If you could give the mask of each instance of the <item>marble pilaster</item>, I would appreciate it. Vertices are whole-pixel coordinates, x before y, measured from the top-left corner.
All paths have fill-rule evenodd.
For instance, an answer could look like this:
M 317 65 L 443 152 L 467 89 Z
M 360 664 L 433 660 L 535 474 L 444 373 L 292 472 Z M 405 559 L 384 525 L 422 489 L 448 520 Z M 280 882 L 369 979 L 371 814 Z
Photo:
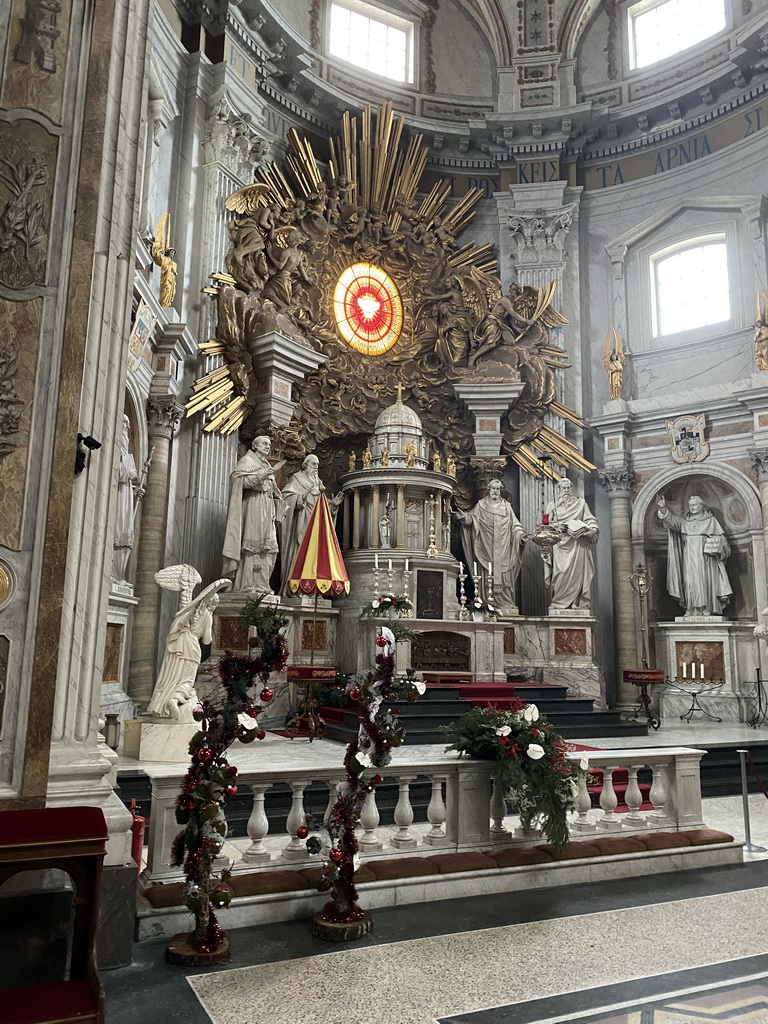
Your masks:
M 748 454 L 751 461 L 753 470 L 757 478 L 760 491 L 760 499 L 762 518 L 763 535 L 765 544 L 765 551 L 768 552 L 768 446 L 761 446 L 749 450 Z M 768 567 L 764 567 L 764 571 L 768 572 Z
M 612 581 L 618 706 L 630 709 L 635 703 L 634 686 L 623 682 L 623 670 L 639 667 L 635 633 L 634 598 L 629 579 L 632 572 L 631 527 L 631 491 L 634 480 L 633 470 L 626 465 L 608 467 L 598 474 L 599 481 L 607 491 L 610 502 Z

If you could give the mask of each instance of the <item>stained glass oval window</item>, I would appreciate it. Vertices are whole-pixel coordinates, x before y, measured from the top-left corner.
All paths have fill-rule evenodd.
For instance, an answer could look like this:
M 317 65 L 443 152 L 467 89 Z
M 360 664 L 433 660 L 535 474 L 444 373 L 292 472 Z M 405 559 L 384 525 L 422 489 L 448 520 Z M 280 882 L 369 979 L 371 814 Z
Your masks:
M 384 270 L 371 263 L 357 263 L 347 268 L 339 277 L 334 294 L 334 314 L 339 331 L 344 339 L 357 350 L 368 355 L 378 355 L 390 349 L 396 342 L 402 329 L 403 315 L 401 298 L 393 280 Z

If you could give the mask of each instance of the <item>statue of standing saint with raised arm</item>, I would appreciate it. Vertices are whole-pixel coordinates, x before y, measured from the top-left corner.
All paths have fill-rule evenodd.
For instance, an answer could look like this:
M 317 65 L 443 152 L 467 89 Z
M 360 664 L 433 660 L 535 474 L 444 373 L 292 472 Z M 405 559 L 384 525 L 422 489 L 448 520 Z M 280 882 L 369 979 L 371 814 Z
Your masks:
M 685 617 L 722 615 L 723 608 L 732 598 L 732 590 L 724 564 L 731 552 L 722 527 L 700 496 L 692 495 L 688 501 L 688 511 L 682 516 L 670 511 L 663 496 L 659 494 L 656 499 L 658 516 L 663 526 L 669 531 L 668 542 L 667 591 L 685 610 Z

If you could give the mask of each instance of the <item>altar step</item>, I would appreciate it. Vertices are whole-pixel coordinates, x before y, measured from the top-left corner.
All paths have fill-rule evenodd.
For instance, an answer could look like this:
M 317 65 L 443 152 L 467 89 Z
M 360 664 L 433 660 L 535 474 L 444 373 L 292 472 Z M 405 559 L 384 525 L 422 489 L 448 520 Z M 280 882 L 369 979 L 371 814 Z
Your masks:
M 646 724 L 624 721 L 618 711 L 595 710 L 593 699 L 568 697 L 567 687 L 528 683 L 511 683 L 499 684 L 458 682 L 427 685 L 427 691 L 418 702 L 392 702 L 397 707 L 406 732 L 406 742 L 411 745 L 447 743 L 441 728 L 449 725 L 472 707 L 493 705 L 506 710 L 511 699 L 522 699 L 529 703 L 535 703 L 562 736 L 567 739 L 647 735 Z M 320 713 L 328 725 L 325 738 L 348 742 L 357 734 L 358 722 L 356 711 L 346 708 L 321 708 Z

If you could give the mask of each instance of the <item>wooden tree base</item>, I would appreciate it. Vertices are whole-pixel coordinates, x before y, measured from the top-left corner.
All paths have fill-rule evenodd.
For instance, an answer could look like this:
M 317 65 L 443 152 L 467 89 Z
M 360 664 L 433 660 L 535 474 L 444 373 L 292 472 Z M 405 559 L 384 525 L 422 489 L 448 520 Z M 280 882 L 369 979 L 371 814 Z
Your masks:
M 229 959 L 231 955 L 230 940 L 226 934 L 218 949 L 209 953 L 198 952 L 189 942 L 190 933 L 179 933 L 173 937 L 166 948 L 166 963 L 183 966 L 211 966 Z
M 323 920 L 320 914 L 313 916 L 312 934 L 323 939 L 336 942 L 351 941 L 358 939 L 372 930 L 373 926 L 373 920 L 370 913 L 366 911 L 360 920 L 349 922 L 334 922 Z

